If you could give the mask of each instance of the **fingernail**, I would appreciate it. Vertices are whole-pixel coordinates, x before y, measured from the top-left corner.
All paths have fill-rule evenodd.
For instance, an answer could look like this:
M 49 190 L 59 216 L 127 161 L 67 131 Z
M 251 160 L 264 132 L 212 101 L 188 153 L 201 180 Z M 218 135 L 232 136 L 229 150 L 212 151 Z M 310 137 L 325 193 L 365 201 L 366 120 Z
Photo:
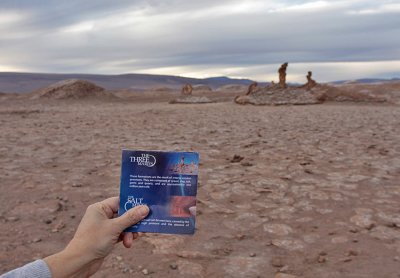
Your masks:
M 149 211 L 149 210 L 148 206 L 144 205 L 138 207 L 138 212 L 143 218 L 148 215 Z

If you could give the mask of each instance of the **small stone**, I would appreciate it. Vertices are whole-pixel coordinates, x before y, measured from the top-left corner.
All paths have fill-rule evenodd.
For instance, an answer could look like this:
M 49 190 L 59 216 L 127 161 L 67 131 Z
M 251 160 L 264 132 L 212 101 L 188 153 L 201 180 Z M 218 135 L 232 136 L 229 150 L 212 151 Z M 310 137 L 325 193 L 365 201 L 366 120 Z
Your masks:
M 241 161 L 245 158 L 243 157 L 235 154 L 231 160 L 229 161 L 232 163 L 236 163 Z
M 117 256 L 115 257 L 117 261 L 122 261 L 123 258 L 121 256 Z
M 74 183 L 73 182 L 72 187 L 82 187 L 82 184 L 80 183 Z
M 398 256 L 396 256 L 392 259 L 395 261 L 400 261 L 400 257 Z
M 366 213 L 366 211 L 358 211 L 358 213 L 354 216 L 350 218 L 350 221 L 359 227 L 362 228 L 369 230 L 370 230 L 376 226 L 375 222 L 372 220 L 372 216 L 371 215 Z
M 358 256 L 358 252 L 354 250 L 350 250 L 345 254 L 348 256 Z
M 281 236 L 284 236 L 289 234 L 293 232 L 292 228 L 289 226 L 285 224 L 278 224 L 268 223 L 270 224 L 265 224 L 263 227 L 266 232 L 274 234 Z
M 348 238 L 343 236 L 337 236 L 339 237 L 335 237 L 331 239 L 331 242 L 335 244 L 344 243 L 348 242 Z
M 15 222 L 19 220 L 20 218 L 16 216 L 9 216 L 11 217 L 7 217 L 6 220 L 6 221 L 11 222 Z
M 244 162 L 240 164 L 243 165 L 241 166 L 248 167 L 253 166 L 253 164 L 249 162 Z
M 53 213 L 57 212 L 62 211 L 64 206 L 62 202 L 57 202 L 57 203 L 50 211 Z
M 280 267 L 280 272 L 285 272 L 289 270 L 289 266 L 287 265 L 283 266 L 281 269 Z
M 328 254 L 324 251 L 322 251 L 318 254 L 321 256 L 325 256 Z
M 52 222 L 52 220 L 50 219 L 45 219 L 44 222 L 46 224 L 51 224 Z
M 66 226 L 64 222 L 60 221 L 52 230 L 53 233 L 58 232 Z
M 31 241 L 34 243 L 40 242 L 43 240 L 40 238 L 35 238 Z
M 148 275 L 149 273 L 149 272 L 146 268 L 142 270 L 142 272 L 144 275 Z
M 356 228 L 351 228 L 349 231 L 352 233 L 357 233 L 358 231 L 358 229 Z
M 277 257 L 273 257 L 275 258 L 272 258 L 271 263 L 272 266 L 280 268 L 284 266 L 284 265 L 281 258 Z
M 343 262 L 348 262 L 352 261 L 352 258 L 348 258 L 350 257 L 343 259 Z
M 241 240 L 245 239 L 246 236 L 243 234 L 239 234 L 235 236 L 236 239 Z
M 252 257 L 256 257 L 256 253 L 250 253 L 249 256 Z
M 171 263 L 169 266 L 171 269 L 176 270 L 178 267 L 179 266 L 175 263 Z
M 321 256 L 321 254 L 318 258 L 318 262 L 321 263 L 325 263 L 326 261 L 326 257 L 325 256 Z

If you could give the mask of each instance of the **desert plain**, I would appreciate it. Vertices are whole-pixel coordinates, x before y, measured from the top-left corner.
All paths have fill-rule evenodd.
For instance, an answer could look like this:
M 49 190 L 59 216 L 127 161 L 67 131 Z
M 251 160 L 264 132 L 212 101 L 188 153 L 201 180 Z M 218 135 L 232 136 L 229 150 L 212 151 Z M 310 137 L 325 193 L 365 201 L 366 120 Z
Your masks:
M 205 95 L 217 102 L 202 104 L 168 104 L 179 93 L 158 91 L 150 93 L 115 92 L 119 99 L 61 100 L 0 96 L 0 273 L 61 250 L 68 243 L 88 205 L 119 194 L 121 149 L 196 151 L 200 153 L 200 162 L 196 230 L 195 236 L 146 234 L 136 240 L 132 250 L 117 246 L 94 277 L 273 277 L 279 278 L 310 277 L 377 277 L 394 278 L 400 276 L 400 106 L 396 103 L 327 102 L 315 105 L 287 106 L 264 106 L 238 105 L 232 101 L 237 93 L 209 92 Z M 398 84 L 390 90 L 400 93 Z

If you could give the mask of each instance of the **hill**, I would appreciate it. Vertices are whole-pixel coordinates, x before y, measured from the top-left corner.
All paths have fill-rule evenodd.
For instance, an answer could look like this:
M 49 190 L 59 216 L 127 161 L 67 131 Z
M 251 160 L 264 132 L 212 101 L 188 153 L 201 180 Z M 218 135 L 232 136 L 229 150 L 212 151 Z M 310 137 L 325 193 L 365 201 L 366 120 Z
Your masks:
M 193 85 L 200 84 L 206 85 L 214 89 L 227 84 L 242 84 L 247 85 L 253 82 L 247 79 L 233 79 L 225 77 L 218 77 L 202 79 L 180 77 L 178 76 L 139 74 L 105 75 L 83 74 L 58 74 L 36 73 L 20 73 L 4 72 L 0 74 L 0 91 L 7 92 L 24 93 L 31 92 L 63 80 L 74 79 L 86 80 L 102 87 L 107 90 L 133 89 L 140 90 L 144 90 L 159 87 L 165 87 L 179 89 L 185 84 L 189 83 Z

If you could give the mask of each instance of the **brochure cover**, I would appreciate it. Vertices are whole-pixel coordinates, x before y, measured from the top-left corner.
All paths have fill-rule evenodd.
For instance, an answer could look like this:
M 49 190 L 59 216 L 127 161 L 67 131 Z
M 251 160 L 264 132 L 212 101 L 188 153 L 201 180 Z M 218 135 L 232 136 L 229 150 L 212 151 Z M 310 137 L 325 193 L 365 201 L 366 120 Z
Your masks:
M 137 224 L 127 229 L 128 232 L 144 232 L 178 234 L 193 234 L 195 230 L 195 216 L 198 173 L 199 157 L 198 153 L 192 152 L 163 152 L 155 151 L 123 150 L 122 155 L 120 193 L 120 205 L 118 214 L 121 215 L 134 206 L 145 205 L 149 206 L 150 210 L 149 216 Z

